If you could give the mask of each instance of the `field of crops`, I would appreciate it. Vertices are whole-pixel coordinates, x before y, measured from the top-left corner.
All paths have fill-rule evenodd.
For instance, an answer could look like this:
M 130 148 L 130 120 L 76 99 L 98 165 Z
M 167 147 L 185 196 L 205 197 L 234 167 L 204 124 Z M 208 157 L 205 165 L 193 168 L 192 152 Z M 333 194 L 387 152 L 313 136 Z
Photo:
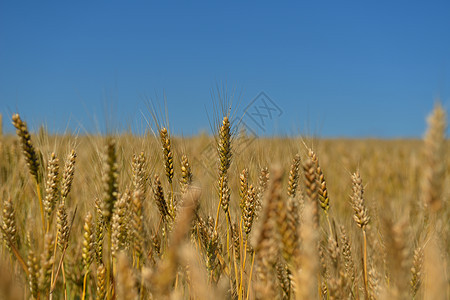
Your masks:
M 31 133 L 23 119 L 17 113 L 9 118 L 17 130 L 17 135 L 0 135 L 0 197 L 1 202 L 0 267 L 0 299 L 449 299 L 450 295 L 450 149 L 446 135 L 446 113 L 438 103 L 428 118 L 428 127 L 423 140 L 325 139 L 311 137 L 283 138 L 253 138 L 237 130 L 235 120 L 226 114 L 217 119 L 216 134 L 184 138 L 175 136 L 160 122 L 154 129 L 155 135 L 48 135 L 45 130 Z

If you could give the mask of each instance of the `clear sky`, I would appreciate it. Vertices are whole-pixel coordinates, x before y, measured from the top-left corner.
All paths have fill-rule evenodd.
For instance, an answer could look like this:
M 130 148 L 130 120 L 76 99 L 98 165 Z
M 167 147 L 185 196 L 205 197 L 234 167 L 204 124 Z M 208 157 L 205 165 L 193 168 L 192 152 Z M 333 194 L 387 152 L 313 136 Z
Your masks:
M 33 129 L 45 122 L 52 131 L 63 132 L 67 127 L 95 133 L 105 127 L 105 116 L 112 117 L 114 125 L 142 129 L 149 115 L 146 101 L 162 102 L 165 94 L 172 131 L 187 135 L 210 129 L 208 114 L 213 116 L 212 91 L 218 86 L 231 92 L 236 89 L 234 104 L 239 102 L 238 117 L 260 92 L 264 92 L 279 109 L 264 125 L 265 133 L 286 134 L 311 133 L 329 137 L 421 137 L 426 127 L 425 118 L 432 108 L 434 102 L 439 96 L 447 111 L 450 107 L 450 1 L 297 1 L 293 4 L 280 1 L 161 1 L 157 4 L 149 1 L 1 1 L 0 6 L 0 111 L 4 117 L 4 129 L 11 131 L 10 114 L 18 111 Z M 262 114 L 263 105 L 248 108 L 246 117 L 251 116 L 250 110 L 259 107 Z

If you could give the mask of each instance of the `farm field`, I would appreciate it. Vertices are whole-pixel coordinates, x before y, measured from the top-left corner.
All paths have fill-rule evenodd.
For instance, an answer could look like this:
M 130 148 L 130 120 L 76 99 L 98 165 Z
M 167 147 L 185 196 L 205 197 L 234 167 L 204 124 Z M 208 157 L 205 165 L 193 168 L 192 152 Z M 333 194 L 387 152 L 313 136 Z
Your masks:
M 446 113 L 438 103 L 428 118 L 428 127 L 423 139 L 325 139 L 314 137 L 253 138 L 239 133 L 232 118 L 224 116 L 217 120 L 216 134 L 187 137 L 172 136 L 160 123 L 155 135 L 49 135 L 43 130 L 31 133 L 19 115 L 3 116 L 3 122 L 13 122 L 18 135 L 4 134 L 0 137 L 0 195 L 1 199 L 0 299 L 362 299 L 449 299 L 450 295 L 450 159 L 450 144 L 446 136 Z

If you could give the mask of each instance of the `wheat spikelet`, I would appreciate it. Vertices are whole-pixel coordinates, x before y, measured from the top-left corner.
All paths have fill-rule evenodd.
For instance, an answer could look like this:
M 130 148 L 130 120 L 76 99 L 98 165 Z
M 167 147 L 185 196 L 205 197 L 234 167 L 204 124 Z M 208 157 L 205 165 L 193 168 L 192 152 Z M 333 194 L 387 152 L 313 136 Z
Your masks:
M 68 195 L 71 189 L 72 184 L 74 176 L 76 157 L 76 152 L 72 149 L 66 160 L 65 166 L 62 177 L 61 186 L 61 198 L 63 199 L 67 198 Z
M 120 218 L 118 214 L 114 213 L 113 214 L 111 221 L 111 254 L 113 258 L 116 258 L 120 250 L 122 250 L 123 245 L 120 241 L 120 233 L 119 229 L 120 223 Z M 116 207 L 117 205 L 120 200 L 119 199 L 116 203 Z
M 304 172 L 304 181 L 306 190 L 306 194 L 307 198 L 313 205 L 312 207 L 314 220 L 317 228 L 319 227 L 319 221 L 317 197 L 318 196 L 316 176 L 316 168 L 314 162 L 308 158 L 305 162 L 303 166 Z
M 293 207 L 288 208 L 288 203 L 280 196 L 277 200 L 276 207 L 276 211 L 275 218 L 277 225 L 278 232 L 281 238 L 281 248 L 283 257 L 286 262 L 291 263 L 293 258 L 293 254 L 297 254 L 298 248 L 298 238 L 297 231 L 296 216 L 290 214 L 295 212 L 291 210 Z M 295 195 L 295 191 L 296 187 L 291 189 L 291 195 Z M 289 202 L 295 201 L 291 196 Z M 294 205 L 291 202 L 290 205 Z
M 232 153 L 231 152 L 231 125 L 227 116 L 225 116 L 219 129 L 219 136 L 217 142 L 217 148 L 219 159 L 219 163 L 218 167 L 219 171 L 218 183 L 219 201 L 219 206 L 217 210 L 216 223 L 214 227 L 214 231 L 216 231 L 218 225 L 219 219 L 219 211 L 221 205 L 226 215 L 228 212 L 229 196 L 230 194 L 227 181 L 228 181 L 227 172 L 230 166 Z
M 47 170 L 46 190 L 45 188 L 46 195 L 43 202 L 44 207 L 44 211 L 46 212 L 47 223 L 50 224 L 50 219 L 54 210 L 56 203 L 58 199 L 58 182 L 59 164 L 59 160 L 53 152 L 49 158 Z
M 26 162 L 29 168 L 31 175 L 35 178 L 36 182 L 40 182 L 41 178 L 39 170 L 39 158 L 33 145 L 30 134 L 29 134 L 26 122 L 22 121 L 18 114 L 14 114 L 12 117 L 12 122 L 14 126 L 17 130 L 16 132 L 18 136 L 19 136 Z
M 445 139 L 447 123 L 446 118 L 446 113 L 439 102 L 437 103 L 432 113 L 428 119 L 428 130 L 425 136 L 424 142 L 425 160 L 422 183 L 422 197 L 425 205 L 430 207 L 433 211 L 438 211 L 442 206 L 442 191 L 444 183 L 445 169 L 445 164 L 442 162 L 445 161 Z
M 157 233 L 156 232 L 153 236 L 152 234 L 151 241 L 153 249 L 155 252 L 156 256 L 160 256 L 161 254 L 161 240 Z
M 118 196 L 118 170 L 117 161 L 116 144 L 114 140 L 108 139 L 106 146 L 106 150 L 104 155 L 103 174 L 102 178 L 103 186 L 102 213 L 104 221 L 108 228 L 109 228 L 114 206 Z
M 220 277 L 221 273 L 220 267 L 221 267 L 218 257 L 221 247 L 220 243 L 220 239 L 218 233 L 214 228 L 214 219 L 211 217 L 209 217 L 209 222 L 208 235 L 206 239 L 205 247 L 206 255 L 206 267 L 209 273 L 210 273 L 210 277 L 211 281 L 217 283 Z
M 219 197 L 221 205 L 225 213 L 227 212 L 229 208 L 230 196 L 230 190 L 228 186 L 228 176 L 225 175 L 220 178 L 219 187 L 220 187 L 219 192 Z
M 97 277 L 96 300 L 104 300 L 106 295 L 106 270 L 105 266 L 101 263 L 100 263 L 97 268 Z
M 225 116 L 220 127 L 219 132 L 218 146 L 219 162 L 219 178 L 225 175 L 230 167 L 232 154 L 231 149 L 231 125 L 229 120 L 227 116 Z
M 244 231 L 248 237 L 249 233 L 250 234 L 252 227 L 256 206 L 256 189 L 251 185 L 250 185 L 247 190 L 247 194 L 243 208 L 242 213 L 243 225 Z
M 316 170 L 317 178 L 319 186 L 318 189 L 319 203 L 321 207 L 325 212 L 326 213 L 328 213 L 329 207 L 329 199 L 327 187 L 325 178 L 322 169 L 321 169 L 317 155 L 310 149 L 309 150 L 308 154 L 309 156 L 316 166 Z
M 263 196 L 266 190 L 267 190 L 269 178 L 269 170 L 267 167 L 263 167 L 260 172 L 258 184 L 258 189 L 256 205 L 255 214 L 255 219 L 257 219 L 260 211 L 261 211 L 262 207 L 262 202 Z
M 380 294 L 381 287 L 380 286 L 380 274 L 377 273 L 376 269 L 372 266 L 371 266 L 368 271 L 368 299 L 372 300 L 376 300 Z M 392 299 L 394 297 L 398 297 L 398 295 L 394 295 L 392 294 L 390 295 L 384 295 L 383 299 L 384 298 L 388 299 Z
M 281 291 L 281 299 L 285 300 L 291 299 L 291 282 L 289 276 L 289 271 L 286 265 L 280 262 L 279 261 L 276 265 L 276 269 L 277 275 L 278 280 Z
M 154 178 L 153 190 L 154 198 L 160 212 L 160 213 L 164 220 L 167 220 L 167 218 L 171 217 L 164 195 L 163 189 L 158 175 L 155 175 Z
M 368 225 L 370 218 L 367 212 L 367 210 L 363 196 L 364 190 L 361 177 L 358 169 L 352 176 L 352 182 L 353 184 L 352 189 L 353 193 L 351 196 L 351 204 L 355 213 L 353 217 L 358 227 L 362 228 L 363 240 L 363 270 L 364 286 L 364 290 L 366 297 L 370 297 L 371 293 L 369 293 L 369 282 L 367 270 L 367 245 L 366 226 Z
M 240 206 L 241 210 L 243 209 L 247 197 L 248 181 L 248 170 L 247 168 L 243 169 L 243 170 L 239 176 L 239 180 L 240 186 L 239 184 Z
M 180 179 L 181 192 L 184 194 L 192 183 L 193 179 L 193 175 L 192 173 L 191 166 L 187 157 L 184 153 L 181 159 L 181 181 Z
M 9 249 L 13 248 L 10 246 L 18 247 L 18 239 L 16 223 L 15 216 L 15 212 L 11 197 L 5 197 L 3 203 L 2 226 L 4 233 L 2 234 L 7 234 L 7 238 L 3 238 L 5 239 L 7 248 Z
M 355 280 L 355 266 L 352 254 L 350 241 L 344 226 L 340 226 L 340 233 L 341 231 L 340 239 L 341 251 L 344 263 L 345 273 L 346 271 L 347 277 L 351 280 L 352 284 Z
M 83 230 L 84 230 L 83 235 L 82 249 L 82 253 L 83 269 L 86 274 L 89 270 L 90 266 L 94 256 L 94 238 L 93 225 L 94 227 L 92 214 L 89 212 L 85 215 Z
M 362 184 L 362 180 L 358 169 L 352 176 L 353 189 L 352 187 L 353 193 L 351 197 L 351 203 L 355 213 L 354 215 L 354 219 L 358 226 L 363 229 L 366 227 L 370 220 L 365 203 L 363 195 L 364 193 L 364 188 Z
M 195 231 L 197 235 L 200 240 L 202 246 L 206 245 L 209 239 L 209 228 L 205 220 L 200 216 L 198 216 L 195 221 L 194 226 Z
M 316 245 L 319 259 L 319 267 L 320 265 L 319 272 L 321 277 L 319 277 L 319 284 L 321 284 L 322 295 L 325 296 L 329 295 L 328 288 L 328 287 L 325 280 L 329 277 L 329 266 L 327 262 L 326 251 L 326 245 L 325 243 L 321 241 L 317 246 Z M 326 279 L 324 280 L 321 279 Z
M 423 278 L 423 269 L 424 251 L 423 247 L 419 246 L 418 245 L 414 251 L 413 261 L 413 265 L 411 268 L 411 281 L 410 279 L 411 294 L 414 298 L 415 297 L 419 290 L 422 284 Z
M 235 222 L 232 224 L 232 228 L 231 233 L 234 251 L 234 254 L 236 259 L 240 259 L 240 232 L 236 223 Z
M 38 297 L 39 288 L 38 281 L 39 271 L 40 269 L 39 262 L 34 252 L 30 249 L 28 252 L 27 260 L 28 276 L 28 282 L 31 295 L 33 299 L 37 299 Z
M 65 206 L 65 202 L 64 200 L 60 202 L 57 212 L 57 243 L 60 250 L 63 251 L 65 246 L 68 242 L 69 234 L 69 226 L 67 218 L 67 214 Z
M 328 247 L 328 253 L 331 260 L 332 264 L 335 269 L 337 269 L 339 261 L 340 251 L 339 247 L 338 246 L 338 242 L 336 239 L 333 235 L 329 235 L 328 238 L 327 249 Z
M 292 162 L 289 174 L 288 188 L 288 192 L 287 192 L 289 197 L 295 198 L 297 190 L 299 177 L 299 168 L 301 163 L 299 154 L 296 154 L 292 161 Z
M 165 128 L 161 128 L 159 134 L 160 132 L 160 137 L 163 153 L 163 159 L 165 170 L 166 175 L 169 183 L 171 184 L 172 182 L 173 177 L 174 173 L 173 158 L 173 153 L 171 149 L 171 143 L 170 136 L 167 129 Z
M 33 253 L 31 252 L 28 257 L 28 270 L 29 274 L 28 279 L 30 292 L 33 299 L 38 299 L 39 286 L 38 283 L 39 265 L 37 260 Z
M 298 229 L 300 226 L 300 222 L 299 207 L 297 199 L 290 197 L 287 200 L 286 209 L 287 209 L 286 213 L 285 228 L 283 235 L 283 242 L 284 240 L 283 249 L 283 256 L 287 262 L 291 262 L 293 258 L 297 257 L 299 254 L 299 246 L 300 242 L 299 238 Z
M 135 191 L 139 190 L 143 193 L 144 199 L 147 191 L 147 180 L 148 178 L 146 173 L 146 169 L 147 165 L 146 162 L 146 158 L 143 152 L 142 152 L 138 155 L 133 155 L 132 164 L 132 178 L 133 186 Z
M 114 211 L 111 222 L 111 253 L 113 257 L 117 257 L 117 254 L 126 247 L 128 234 L 128 213 L 127 209 L 128 207 L 128 203 L 131 200 L 130 193 L 127 189 L 119 198 L 115 204 Z M 132 209 L 131 214 L 135 213 Z
M 269 170 L 267 167 L 263 167 L 260 172 L 259 181 L 259 190 L 260 194 L 263 194 L 266 190 L 268 186 L 269 178 Z
M 95 223 L 95 240 L 94 244 L 95 250 L 95 257 L 96 261 L 98 264 L 102 261 L 103 257 L 103 243 L 104 239 L 105 225 L 103 215 L 102 213 L 101 202 L 99 198 L 96 198 L 95 201 L 96 216 Z

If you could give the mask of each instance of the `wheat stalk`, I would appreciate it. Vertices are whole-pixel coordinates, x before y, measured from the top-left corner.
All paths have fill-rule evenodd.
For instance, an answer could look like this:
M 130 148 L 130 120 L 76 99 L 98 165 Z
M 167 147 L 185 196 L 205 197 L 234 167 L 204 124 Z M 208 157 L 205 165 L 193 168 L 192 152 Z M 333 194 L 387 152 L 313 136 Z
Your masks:
M 367 212 L 367 210 L 363 196 L 364 192 L 364 188 L 362 184 L 362 180 L 358 169 L 352 176 L 353 189 L 353 193 L 351 197 L 351 202 L 353 209 L 355 213 L 353 217 L 358 227 L 362 228 L 363 240 L 363 275 L 365 291 L 366 298 L 369 298 L 368 289 L 367 261 L 367 243 L 366 226 L 368 225 L 370 218 Z

